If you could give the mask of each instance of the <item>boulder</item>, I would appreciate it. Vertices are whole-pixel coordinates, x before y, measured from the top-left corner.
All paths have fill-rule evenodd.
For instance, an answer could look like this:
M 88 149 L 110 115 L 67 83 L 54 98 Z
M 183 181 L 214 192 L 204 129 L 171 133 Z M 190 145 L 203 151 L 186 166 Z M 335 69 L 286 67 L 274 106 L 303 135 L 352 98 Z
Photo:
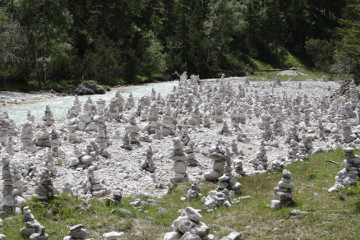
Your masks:
M 78 86 L 75 90 L 75 94 L 80 95 L 86 95 L 101 94 L 105 94 L 106 90 L 101 86 L 98 85 L 93 82 L 87 82 L 83 84 Z

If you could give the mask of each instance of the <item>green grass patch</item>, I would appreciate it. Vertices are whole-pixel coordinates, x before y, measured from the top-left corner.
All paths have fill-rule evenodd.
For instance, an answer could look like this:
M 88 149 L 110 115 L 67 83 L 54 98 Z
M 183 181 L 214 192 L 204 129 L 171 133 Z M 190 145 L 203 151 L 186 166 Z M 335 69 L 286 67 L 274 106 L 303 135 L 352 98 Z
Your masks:
M 337 172 L 343 168 L 342 160 L 344 159 L 342 149 L 310 156 L 309 161 L 293 163 L 286 168 L 292 172 L 295 189 L 293 193 L 295 202 L 294 206 L 286 207 L 276 211 L 269 207 L 270 203 L 273 198 L 273 189 L 281 178 L 281 173 L 267 173 L 259 175 L 246 176 L 237 180 L 243 185 L 243 196 L 252 196 L 248 199 L 245 199 L 229 208 L 221 207 L 214 212 L 202 212 L 203 220 L 211 229 L 211 233 L 220 237 L 227 235 L 232 229 L 243 233 L 246 239 L 357 239 L 360 234 L 360 198 L 360 186 L 354 186 L 348 187 L 338 192 L 328 193 L 327 189 L 334 185 Z M 167 195 L 160 199 L 156 199 L 157 205 L 148 205 L 140 207 L 135 207 L 129 204 L 134 200 L 127 198 L 123 199 L 123 206 L 106 206 L 102 200 L 94 199 L 87 201 L 64 194 L 60 194 L 49 202 L 41 202 L 34 198 L 27 203 L 37 220 L 46 227 L 51 239 L 57 240 L 66 236 L 70 226 L 81 223 L 89 230 L 91 238 L 100 239 L 103 233 L 111 231 L 124 231 L 127 235 L 122 239 L 162 239 L 172 223 L 179 215 L 178 210 L 190 206 L 199 209 L 203 209 L 203 204 L 200 198 L 195 199 L 190 202 L 180 200 L 186 193 L 191 183 L 187 183 L 179 185 L 169 190 Z M 18 231 L 24 226 L 22 214 L 4 221 L 4 228 L 3 232 L 10 239 L 23 239 Z M 201 181 L 198 185 L 203 195 L 216 188 L 217 184 Z M 291 210 L 295 208 L 309 213 L 294 216 L 290 215 Z M 337 161 L 339 164 L 330 163 L 325 160 Z M 120 209 L 127 209 L 131 215 L 125 213 Z M 160 208 L 166 209 L 165 213 L 159 213 Z

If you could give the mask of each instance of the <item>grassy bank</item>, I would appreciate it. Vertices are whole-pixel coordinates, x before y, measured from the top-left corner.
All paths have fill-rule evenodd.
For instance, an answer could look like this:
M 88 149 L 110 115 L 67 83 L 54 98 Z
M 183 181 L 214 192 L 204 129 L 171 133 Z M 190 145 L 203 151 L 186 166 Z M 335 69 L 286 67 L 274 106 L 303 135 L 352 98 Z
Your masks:
M 294 197 L 296 205 L 276 211 L 268 207 L 273 197 L 273 189 L 281 177 L 280 173 L 270 173 L 259 175 L 249 176 L 239 179 L 243 186 L 243 196 L 251 196 L 251 198 L 242 200 L 237 204 L 229 208 L 223 207 L 212 213 L 203 212 L 203 221 L 211 228 L 211 233 L 217 236 L 227 235 L 232 229 L 243 233 L 246 239 L 356 239 L 360 234 L 360 198 L 360 187 L 353 186 L 336 193 L 328 193 L 327 191 L 335 182 L 334 178 L 339 170 L 343 168 L 343 152 L 339 150 L 311 156 L 309 161 L 293 163 L 287 167 L 292 173 L 295 186 Z M 161 239 L 172 223 L 179 215 L 178 210 L 189 205 L 195 208 L 203 209 L 203 204 L 200 199 L 189 202 L 184 202 L 179 199 L 186 194 L 188 186 L 183 185 L 170 190 L 168 194 L 161 199 L 157 199 L 157 206 L 147 205 L 139 209 L 130 205 L 131 199 L 125 198 L 121 207 L 112 206 L 108 207 L 100 199 L 94 199 L 86 202 L 76 197 L 70 197 L 65 194 L 61 194 L 49 202 L 40 202 L 34 199 L 27 203 L 38 221 L 46 227 L 51 239 L 57 240 L 66 236 L 70 226 L 81 223 L 88 229 L 92 238 L 99 239 L 103 233 L 111 231 L 125 231 L 126 235 L 125 239 Z M 24 226 L 22 215 L 17 215 L 9 220 L 5 220 L 3 233 L 10 239 L 23 239 L 18 231 Z M 216 184 L 203 182 L 198 185 L 205 196 L 209 190 L 216 188 Z M 293 208 L 309 212 L 292 217 L 290 213 Z M 157 213 L 161 207 L 165 213 Z M 332 160 L 338 164 L 330 163 L 325 160 Z M 121 209 L 125 209 L 129 212 L 125 214 Z

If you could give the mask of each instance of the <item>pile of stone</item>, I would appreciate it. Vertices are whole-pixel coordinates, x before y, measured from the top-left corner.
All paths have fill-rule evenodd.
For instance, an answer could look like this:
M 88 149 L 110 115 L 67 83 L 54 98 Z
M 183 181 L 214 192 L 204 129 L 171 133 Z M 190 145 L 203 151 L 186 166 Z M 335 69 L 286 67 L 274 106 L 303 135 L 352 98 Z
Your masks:
M 54 122 L 53 114 L 49 106 L 47 105 L 45 110 L 45 114 L 42 119 L 43 121 L 43 125 L 46 127 L 52 126 L 53 125 L 55 121 Z
M 146 157 L 145 161 L 142 165 L 142 169 L 143 169 L 152 173 L 156 170 L 156 165 L 155 167 L 154 162 L 152 158 L 153 154 L 151 146 L 150 145 L 146 152 Z
M 160 128 L 159 127 L 158 120 L 158 110 L 155 102 L 151 106 L 150 111 L 149 111 L 147 120 L 149 123 L 146 129 L 147 130 L 149 134 L 154 134 L 156 129 Z
M 195 112 L 192 112 L 191 116 L 188 120 L 188 124 L 191 125 L 196 126 L 194 125 L 199 125 L 201 122 L 201 115 L 198 107 L 196 107 L 194 111 Z
M 85 229 L 84 228 L 82 224 L 77 224 L 79 225 L 72 226 L 69 231 L 68 234 L 68 236 L 64 237 L 63 240 L 90 240 L 92 239 L 87 239 L 85 238 L 89 235 L 87 230 Z
M 211 190 L 208 194 L 208 196 L 202 198 L 202 200 L 204 203 L 204 208 L 209 212 L 211 212 L 224 205 L 229 207 L 232 206 L 233 203 L 231 198 L 231 194 L 228 189 L 225 189 L 222 191 Z
M 267 165 L 268 160 L 266 154 L 265 146 L 264 145 L 264 141 L 261 141 L 261 143 L 260 147 L 258 151 L 255 155 L 255 156 L 251 161 L 256 171 L 257 170 L 266 170 L 268 163 Z
M 0 122 L 0 143 L 3 147 L 4 146 L 7 144 L 9 133 L 10 123 L 8 119 L 5 119 L 3 115 L 1 115 Z
M 218 144 L 210 150 L 210 154 L 207 156 L 214 161 L 213 164 L 213 170 L 206 172 L 204 175 L 205 180 L 210 181 L 217 181 L 218 179 L 223 173 L 226 164 L 228 161 L 228 166 L 230 163 L 230 157 L 225 155 L 225 150 L 221 148 L 220 148 L 219 144 Z
M 163 120 L 160 124 L 162 131 L 161 131 L 163 136 L 165 137 L 171 135 L 169 136 L 174 136 L 175 134 L 176 127 L 175 126 L 173 123 L 174 121 L 173 116 L 172 118 L 170 109 L 167 109 L 164 116 L 163 115 Z
M 243 168 L 243 160 L 239 158 L 239 159 L 234 160 L 233 165 L 234 163 L 234 168 L 235 172 L 241 176 L 245 176 L 246 174 Z
M 360 166 L 360 156 L 354 154 L 354 149 L 352 148 L 345 148 L 344 150 L 343 148 L 345 158 L 344 162 L 345 166 L 346 167 L 341 170 L 340 170 L 335 178 L 335 185 L 328 190 L 330 192 L 337 191 L 337 190 L 349 185 L 354 185 L 359 180 Z
M 93 146 L 90 144 L 89 144 L 82 150 L 78 149 L 76 145 L 74 147 L 74 157 L 70 157 L 67 161 L 67 165 L 72 168 L 81 169 L 83 169 L 90 166 L 94 160 L 95 159 L 97 158 L 97 153 Z
M 284 167 L 284 165 L 281 161 L 277 160 L 274 160 L 271 164 L 269 169 L 267 170 L 274 172 L 282 172 Z
M 194 146 L 193 142 L 189 141 L 188 145 L 187 143 L 187 148 L 185 150 L 186 153 L 188 158 L 187 161 L 188 166 L 198 166 L 201 164 L 195 159 Z
M 43 226 L 36 220 L 31 212 L 30 208 L 26 205 L 23 209 L 25 226 L 20 231 L 21 234 L 25 237 L 30 239 L 31 240 L 46 240 L 50 237 L 46 234 L 46 230 L 44 226 Z
M 60 149 L 59 149 L 62 143 L 61 141 L 59 132 L 54 129 L 52 129 L 51 133 L 50 142 L 51 148 L 54 153 L 56 153 L 60 151 Z
M 5 216 L 11 215 L 15 213 L 15 208 L 19 206 L 26 201 L 22 196 L 24 183 L 21 176 L 17 171 L 17 169 L 12 170 L 10 166 L 10 157 L 6 155 L 2 159 L 2 163 L 3 167 L 2 170 L 3 188 L 2 192 L 3 198 L 2 197 L 3 211 Z
M 47 201 L 48 200 L 54 195 L 54 188 L 51 177 L 52 173 L 48 168 L 45 167 L 40 170 L 40 175 L 39 173 L 40 178 L 38 184 L 36 188 L 35 195 L 36 196 L 41 200 Z
M 44 128 L 41 129 L 41 130 L 36 133 L 35 137 L 36 145 L 42 147 L 51 147 L 50 134 L 47 130 L 45 126 Z
M 130 144 L 140 144 L 139 137 L 139 133 L 140 129 L 137 125 L 136 121 L 135 116 L 132 116 L 129 121 L 130 125 L 125 130 L 129 132 Z
M 123 137 L 122 142 L 123 140 L 123 145 L 122 143 L 121 148 L 123 148 L 127 150 L 132 150 L 133 148 L 130 143 L 129 132 L 126 132 Z
M 191 207 L 188 207 L 184 210 L 180 210 L 181 216 L 176 219 L 171 226 L 171 232 L 166 233 L 163 240 L 188 239 L 196 240 L 207 239 L 212 239 L 215 237 L 209 234 L 210 228 L 201 222 L 202 218 L 200 211 L 195 209 Z
M 236 181 L 236 180 L 232 175 L 232 169 L 230 165 L 226 165 L 224 169 L 224 174 L 217 180 L 219 181 L 217 191 L 223 191 L 224 189 L 228 189 L 229 191 L 233 191 L 238 194 L 241 194 L 242 190 L 242 187 L 240 183 Z
M 221 130 L 220 130 L 219 134 L 224 135 L 231 135 L 231 132 L 226 121 L 223 121 L 223 125 Z
M 99 148 L 99 154 L 105 157 L 110 157 L 110 153 L 105 149 L 109 146 L 110 143 L 109 138 L 107 135 L 107 128 L 105 124 L 105 119 L 103 115 L 99 116 L 100 115 L 96 115 L 94 118 L 95 123 L 96 122 L 98 129 L 95 140 L 96 143 Z
M 173 178 L 169 181 L 174 184 L 177 183 L 185 182 L 190 181 L 186 172 L 187 168 L 187 160 L 188 158 L 183 149 L 183 145 L 179 138 L 174 138 L 173 141 L 173 149 L 172 154 L 170 158 L 174 161 L 174 170 L 175 174 L 174 178 Z
M 181 198 L 181 200 L 184 200 L 191 201 L 191 200 L 202 196 L 202 193 L 201 195 L 200 191 L 199 187 L 198 187 L 196 182 L 194 182 L 190 187 L 188 191 L 187 192 L 186 196 Z
M 23 126 L 21 132 L 21 139 L 22 145 L 20 149 L 22 151 L 27 151 L 33 153 L 37 150 L 35 145 L 34 144 L 33 140 L 34 138 L 33 127 L 31 122 L 27 121 Z
M 274 194 L 275 200 L 271 200 L 271 208 L 276 209 L 280 209 L 281 207 L 288 206 L 294 203 L 292 192 L 294 188 L 294 184 L 291 182 L 292 178 L 291 172 L 287 170 L 284 170 L 282 174 L 282 178 L 277 187 L 274 188 Z
M 291 140 L 290 145 L 290 147 L 288 151 L 288 160 L 292 162 L 297 160 L 298 158 L 299 147 L 298 143 L 294 140 Z
M 357 138 L 355 134 L 352 133 L 350 124 L 346 121 L 342 121 L 341 124 L 342 124 L 343 136 L 343 142 L 346 143 L 350 143 L 352 142 Z
M 106 205 L 109 206 L 111 205 L 118 206 L 122 205 L 122 201 L 121 203 L 122 197 L 122 193 L 118 190 L 114 190 L 112 193 L 112 198 L 106 198 Z
M 67 119 L 72 119 L 78 117 L 81 112 L 81 104 L 79 100 L 77 95 L 76 95 L 72 106 L 69 109 L 67 113 Z
M 80 192 L 80 193 L 85 195 L 87 197 L 100 197 L 105 196 L 111 193 L 111 190 L 105 186 L 104 187 L 105 181 L 101 181 L 95 177 L 94 170 L 95 172 L 95 167 L 91 165 L 88 169 L 87 178 L 83 181 L 80 183 L 82 188 Z

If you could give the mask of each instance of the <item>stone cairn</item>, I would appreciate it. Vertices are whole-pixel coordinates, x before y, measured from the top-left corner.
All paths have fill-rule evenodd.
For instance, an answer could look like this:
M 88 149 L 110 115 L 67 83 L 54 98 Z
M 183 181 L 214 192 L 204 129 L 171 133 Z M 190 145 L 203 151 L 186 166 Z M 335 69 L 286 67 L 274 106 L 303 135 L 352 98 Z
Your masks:
M 237 159 L 235 159 L 233 163 L 234 165 L 235 172 L 241 176 L 245 176 L 246 174 L 243 168 L 243 160 L 239 158 Z
M 166 109 L 168 110 L 166 111 L 162 121 L 160 124 L 162 131 L 161 131 L 163 136 L 165 137 L 171 135 L 169 136 L 174 136 L 175 134 L 176 127 L 173 123 L 174 120 L 172 116 L 171 117 L 171 113 L 170 109 Z
M 233 191 L 238 194 L 241 194 L 242 192 L 242 187 L 240 183 L 236 181 L 232 174 L 232 169 L 230 165 L 228 162 L 229 165 L 225 166 L 224 170 L 224 174 L 218 179 L 218 186 L 217 191 L 223 191 L 224 189 L 228 189 L 229 191 Z
M 51 177 L 52 173 L 48 168 L 45 167 L 40 170 L 40 178 L 35 192 L 37 197 L 41 200 L 46 201 L 54 195 L 54 187 L 52 183 Z
M 343 121 L 341 122 L 342 126 L 343 140 L 344 143 L 350 143 L 352 142 L 357 138 L 355 134 L 352 133 L 351 128 L 349 123 L 346 122 L 348 121 Z
M 118 190 L 116 190 L 112 192 L 112 198 L 106 198 L 106 205 L 109 206 L 113 205 L 118 206 L 122 205 L 122 201 L 121 203 L 122 197 L 122 193 Z
M 47 130 L 46 127 L 44 127 L 39 131 L 37 132 L 35 136 L 36 142 L 36 146 L 45 147 L 51 147 L 50 134 Z
M 204 175 L 205 180 L 210 181 L 217 181 L 218 179 L 223 173 L 226 163 L 226 162 L 230 160 L 229 156 L 226 156 L 225 154 L 225 150 L 221 148 L 220 148 L 219 144 L 218 144 L 210 150 L 210 154 L 207 156 L 214 161 L 213 164 L 213 170 L 206 172 Z
M 173 141 L 173 149 L 172 154 L 170 158 L 174 161 L 174 167 L 175 177 L 170 180 L 172 184 L 184 182 L 190 181 L 186 172 L 187 168 L 187 160 L 188 158 L 184 152 L 183 147 L 183 145 L 179 138 L 174 138 Z
M 67 113 L 67 119 L 72 119 L 78 117 L 81 112 L 81 104 L 79 100 L 77 95 L 76 95 L 72 106 L 69 109 Z
M 297 160 L 298 158 L 299 147 L 298 143 L 294 140 L 291 140 L 290 145 L 290 147 L 288 151 L 288 160 L 292 162 Z
M 81 185 L 83 188 L 84 194 L 88 197 L 101 197 L 107 195 L 111 193 L 111 190 L 103 185 L 104 181 L 101 182 L 100 180 L 96 178 L 94 173 L 95 169 L 94 166 L 90 166 L 88 169 L 87 178 L 86 180 L 82 181 Z
M 190 201 L 195 198 L 201 197 L 203 195 L 200 192 L 200 191 L 199 187 L 198 187 L 196 182 L 194 182 L 190 187 L 188 191 L 187 192 L 186 196 L 181 198 L 181 200 L 185 200 Z
M 204 203 L 204 208 L 209 212 L 211 212 L 215 210 L 221 206 L 224 205 L 229 207 L 232 206 L 233 202 L 232 201 L 231 194 L 228 189 L 225 189 L 222 191 L 211 190 L 208 194 L 208 196 L 202 198 L 202 200 Z
M 28 151 L 32 153 L 36 152 L 36 147 L 33 142 L 34 135 L 33 130 L 32 123 L 28 121 L 23 125 L 21 133 L 21 139 L 22 145 L 20 149 L 20 150 L 24 151 Z
M 153 173 L 156 169 L 156 165 L 155 167 L 154 162 L 152 158 L 153 154 L 151 146 L 150 145 L 146 152 L 146 159 L 145 161 L 142 165 L 142 169 L 146 170 L 147 171 Z
M 125 130 L 129 132 L 130 142 L 132 144 L 140 144 L 139 137 L 139 133 L 140 129 L 137 125 L 136 121 L 135 116 L 132 116 L 129 121 L 130 125 Z
M 90 166 L 95 158 L 97 157 L 97 154 L 95 150 L 91 144 L 89 145 L 88 145 L 82 150 L 80 150 L 75 144 L 74 149 L 74 157 L 70 157 L 67 161 L 67 165 L 70 167 L 75 168 L 79 170 L 83 169 Z
M 110 142 L 109 139 L 107 135 L 107 128 L 105 123 L 105 119 L 103 115 L 99 116 L 100 115 L 96 115 L 94 118 L 98 128 L 98 131 L 95 140 L 96 143 L 99 148 L 99 154 L 105 157 L 110 157 L 110 153 L 105 149 L 109 146 Z
M 281 207 L 288 206 L 294 203 L 292 192 L 294 188 L 294 184 L 291 182 L 292 178 L 291 172 L 287 170 L 283 170 L 282 177 L 281 181 L 279 182 L 277 187 L 274 188 L 274 194 L 275 200 L 271 200 L 271 208 L 276 209 L 280 209 Z
M 268 160 L 266 155 L 266 151 L 264 146 L 264 142 L 262 140 L 260 146 L 260 147 L 254 158 L 251 161 L 251 162 L 256 170 L 266 170 L 267 168 L 267 162 Z
M 2 170 L 3 188 L 2 192 L 3 196 L 2 202 L 3 206 L 3 211 L 5 216 L 14 214 L 15 212 L 15 196 L 13 195 L 14 189 L 13 184 L 12 175 L 10 167 L 10 160 L 9 156 L 5 155 L 2 159 L 2 163 L 3 167 Z
M 46 240 L 50 237 L 44 232 L 46 231 L 45 227 L 40 224 L 35 218 L 31 212 L 30 208 L 26 205 L 23 209 L 25 226 L 20 231 L 23 236 L 28 238 L 31 240 Z
M 85 238 L 89 235 L 87 230 L 85 229 L 84 228 L 82 224 L 77 224 L 79 225 L 72 226 L 69 231 L 68 234 L 68 236 L 64 237 L 63 240 L 90 240 L 92 239 L 87 239 Z
M 0 122 L 0 143 L 3 147 L 4 146 L 6 145 L 8 140 L 9 134 L 10 123 L 8 119 L 5 119 L 3 115 L 1 115 Z
M 193 144 L 194 146 L 193 142 L 189 141 L 187 145 L 187 149 L 186 147 L 185 151 L 188 157 L 187 162 L 188 166 L 199 166 L 200 164 L 195 158 L 194 148 Z
M 231 132 L 226 121 L 227 120 L 223 121 L 223 125 L 221 130 L 220 130 L 219 134 L 229 136 L 227 135 L 231 135 Z
M 344 148 L 343 151 L 344 151 L 344 155 L 346 159 L 344 160 L 345 168 L 344 168 L 338 172 L 337 176 L 335 178 L 335 185 L 328 190 L 329 192 L 338 191 L 336 190 L 346 187 L 344 186 L 352 185 L 356 184 L 356 181 L 359 180 L 360 166 L 360 156 L 354 154 L 354 149 L 352 148 Z
M 180 210 L 181 216 L 176 219 L 171 226 L 171 232 L 165 233 L 164 240 L 187 239 L 199 240 L 204 239 L 214 239 L 214 236 L 209 234 L 210 228 L 201 222 L 202 218 L 200 211 L 188 206 L 185 210 Z
M 121 146 L 121 148 L 123 148 L 127 150 L 132 150 L 133 148 L 130 143 L 129 132 L 127 131 L 124 135 L 122 139 L 123 143 Z
M 54 129 L 52 129 L 51 134 L 50 140 L 51 148 L 54 153 L 56 153 L 60 151 L 60 149 L 59 149 L 62 143 L 61 141 L 59 132 Z
M 45 110 L 45 114 L 42 119 L 43 121 L 43 125 L 46 127 L 52 126 L 53 125 L 55 121 L 54 122 L 53 114 L 49 106 L 47 105 Z

